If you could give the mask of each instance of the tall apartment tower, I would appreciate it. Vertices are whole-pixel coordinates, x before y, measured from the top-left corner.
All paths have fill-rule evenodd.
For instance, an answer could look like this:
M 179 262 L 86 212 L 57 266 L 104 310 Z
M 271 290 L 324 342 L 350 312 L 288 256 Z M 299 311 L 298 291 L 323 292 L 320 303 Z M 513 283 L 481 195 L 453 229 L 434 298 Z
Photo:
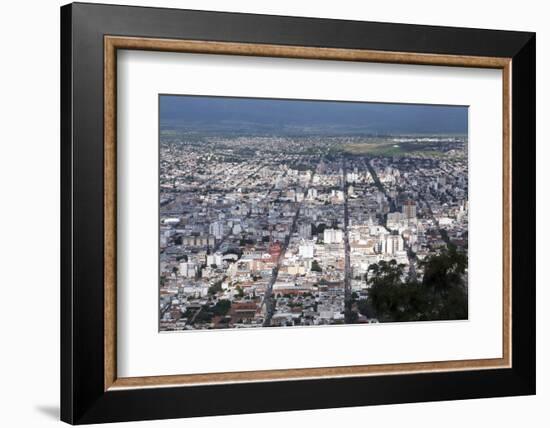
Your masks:
M 298 231 L 300 238 L 309 239 L 311 239 L 312 235 L 312 227 L 311 223 L 308 223 L 304 224 L 300 224 L 298 228 Z
M 415 201 L 409 199 L 404 202 L 402 208 L 402 212 L 405 216 L 408 219 L 412 219 L 416 218 L 416 202 L 413 202 Z

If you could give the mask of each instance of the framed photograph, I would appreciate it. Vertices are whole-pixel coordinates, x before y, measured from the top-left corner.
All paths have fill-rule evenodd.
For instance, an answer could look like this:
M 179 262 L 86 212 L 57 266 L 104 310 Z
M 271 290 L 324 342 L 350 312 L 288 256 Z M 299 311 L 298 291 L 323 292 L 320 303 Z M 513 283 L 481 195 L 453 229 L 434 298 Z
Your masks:
M 534 33 L 87 4 L 76 3 L 61 7 L 61 153 L 62 159 L 61 420 L 75 424 L 535 394 L 535 37 Z

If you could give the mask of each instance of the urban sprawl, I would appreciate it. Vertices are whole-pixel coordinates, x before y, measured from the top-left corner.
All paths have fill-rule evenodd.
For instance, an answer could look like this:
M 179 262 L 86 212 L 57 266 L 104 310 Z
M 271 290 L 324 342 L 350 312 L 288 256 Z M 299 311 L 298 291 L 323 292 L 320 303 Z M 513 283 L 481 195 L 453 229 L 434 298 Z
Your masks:
M 369 306 L 369 276 L 373 275 L 372 266 L 384 261 L 402 267 L 404 279 L 419 281 L 423 278 L 426 260 L 452 246 L 457 251 L 467 253 L 468 204 L 467 138 L 459 136 L 278 136 L 213 136 L 163 128 L 160 146 L 160 331 L 205 329 L 301 326 L 384 322 Z

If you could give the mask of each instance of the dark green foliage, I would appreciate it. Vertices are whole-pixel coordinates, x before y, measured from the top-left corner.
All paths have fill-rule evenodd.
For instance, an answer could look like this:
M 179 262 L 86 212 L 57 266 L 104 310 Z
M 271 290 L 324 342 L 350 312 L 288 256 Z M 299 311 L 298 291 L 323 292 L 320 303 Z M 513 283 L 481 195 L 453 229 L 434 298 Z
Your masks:
M 323 235 L 324 231 L 327 227 L 327 225 L 323 223 L 320 223 L 317 227 L 313 222 L 312 224 L 312 235 Z
M 358 304 L 360 312 L 370 317 L 377 317 L 381 322 L 396 321 L 418 321 L 467 319 L 468 313 L 468 302 L 465 278 L 467 263 L 467 256 L 452 247 L 438 255 L 431 256 L 419 264 L 424 270 L 424 276 L 422 281 L 404 280 L 404 265 L 397 264 L 395 260 L 388 262 L 382 261 L 369 267 L 370 276 L 367 282 L 371 286 L 368 293 L 368 302 Z
M 322 269 L 317 260 L 313 260 L 311 266 L 311 271 L 318 272 L 322 272 Z
M 226 315 L 229 311 L 231 307 L 231 302 L 228 300 L 219 300 L 210 310 L 213 314 L 218 316 L 221 315 Z
M 229 311 L 231 307 L 231 302 L 228 300 L 218 300 L 214 306 L 203 305 L 200 310 L 196 311 L 187 311 L 182 315 L 189 319 L 189 323 L 192 324 L 211 323 L 214 316 L 225 316 Z
M 467 307 L 468 303 L 466 285 L 464 280 L 467 267 L 467 258 L 466 254 L 458 251 L 455 246 L 450 246 L 449 250 L 443 252 L 439 255 L 430 257 L 421 264 L 424 268 L 424 272 L 423 284 L 432 291 L 434 298 L 433 304 L 438 315 L 438 319 L 446 320 L 455 319 L 466 319 L 468 315 Z
M 364 315 L 368 318 L 376 318 L 375 313 L 373 308 L 372 305 L 369 300 L 363 299 L 358 301 L 357 302 L 357 308 L 360 314 Z
M 208 294 L 212 295 L 222 291 L 222 285 L 223 281 L 218 281 L 208 288 Z
M 447 290 L 455 286 L 463 285 L 463 276 L 467 267 L 467 258 L 465 254 L 458 252 L 454 246 L 438 255 L 431 256 L 419 264 L 424 268 L 424 283 L 429 286 L 441 290 Z
M 212 319 L 213 315 L 212 313 L 208 311 L 208 307 L 206 304 L 201 310 L 195 313 L 193 323 L 197 324 L 204 323 L 210 323 Z
M 346 308 L 345 311 L 345 317 L 346 323 L 356 323 L 358 319 L 358 315 L 357 312 L 354 311 L 349 308 Z

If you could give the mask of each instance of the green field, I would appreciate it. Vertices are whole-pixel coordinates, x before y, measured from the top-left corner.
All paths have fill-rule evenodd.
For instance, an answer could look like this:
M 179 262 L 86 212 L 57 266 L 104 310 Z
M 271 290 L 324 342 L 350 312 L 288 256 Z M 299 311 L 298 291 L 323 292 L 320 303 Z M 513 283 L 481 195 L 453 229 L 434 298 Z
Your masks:
M 344 152 L 353 155 L 391 156 L 413 156 L 436 157 L 447 157 L 447 150 L 443 149 L 439 143 L 425 142 L 399 142 L 384 140 L 370 140 L 364 142 L 342 143 L 340 149 Z

